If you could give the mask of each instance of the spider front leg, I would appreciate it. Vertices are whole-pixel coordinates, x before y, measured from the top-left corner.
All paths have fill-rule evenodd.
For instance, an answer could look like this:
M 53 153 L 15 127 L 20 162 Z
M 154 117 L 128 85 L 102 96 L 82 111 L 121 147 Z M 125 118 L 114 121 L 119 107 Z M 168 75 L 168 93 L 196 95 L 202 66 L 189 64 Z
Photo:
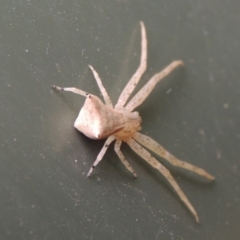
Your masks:
M 141 57 L 140 64 L 137 70 L 127 84 L 120 95 L 117 103 L 115 106 L 115 108 L 121 108 L 124 106 L 128 99 L 131 94 L 135 88 L 141 77 L 145 71 L 147 66 L 147 42 L 146 31 L 145 26 L 143 22 L 140 22 L 141 32 L 141 39 L 142 37 L 141 46 Z
M 115 140 L 115 138 L 112 134 L 111 136 L 109 136 L 105 142 L 103 147 L 102 148 L 93 164 L 90 169 L 87 175 L 88 178 L 91 174 L 93 170 L 102 159 L 106 151 L 111 143 L 111 142 Z
M 141 104 L 147 98 L 154 88 L 157 83 L 172 72 L 173 70 L 179 66 L 183 66 L 185 64 L 180 60 L 176 60 L 178 61 L 174 61 L 166 67 L 160 72 L 154 75 L 139 91 L 130 101 L 126 106 L 125 108 L 130 111 L 131 111 Z
M 134 140 L 131 137 L 127 142 L 128 144 L 132 149 L 134 151 L 141 157 L 145 160 L 153 167 L 157 169 L 166 179 L 171 185 L 174 189 L 180 198 L 191 212 L 194 215 L 196 222 L 199 222 L 199 218 L 197 213 L 196 211 L 190 202 L 177 183 L 172 176 L 168 169 L 167 169 L 160 163 L 146 150 L 139 144 Z
M 63 88 L 55 85 L 51 85 L 52 88 L 58 91 L 67 91 L 72 92 L 76 94 L 82 95 L 82 96 L 86 97 L 90 94 L 80 89 L 73 87 L 65 87 Z
M 126 159 L 123 154 L 120 150 L 120 148 L 122 141 L 118 140 L 116 140 L 115 144 L 114 149 L 119 158 L 128 170 L 129 171 L 135 176 L 133 177 L 137 177 L 137 175 L 131 166 Z
M 105 102 L 107 106 L 110 106 L 108 107 L 113 108 L 113 105 L 109 96 L 104 86 L 103 85 L 98 73 L 96 71 L 90 64 L 89 67 L 93 73 L 94 76 L 96 81 L 97 81 L 98 86 L 103 96 Z

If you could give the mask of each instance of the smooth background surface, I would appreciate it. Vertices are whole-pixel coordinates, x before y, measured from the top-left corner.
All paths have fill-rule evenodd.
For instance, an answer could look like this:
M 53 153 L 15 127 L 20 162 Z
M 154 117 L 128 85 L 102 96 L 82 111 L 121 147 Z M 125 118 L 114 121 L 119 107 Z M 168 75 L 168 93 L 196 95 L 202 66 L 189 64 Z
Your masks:
M 240 191 L 240 127 L 239 123 L 240 109 L 239 102 L 240 72 L 240 29 L 239 1 L 208 0 L 162 1 L 120 1 L 43 0 L 1 1 L 0 42 L 0 165 L 0 239 L 70 239 L 238 239 L 240 232 L 240 209 L 239 205 Z M 91 64 L 96 67 L 114 103 L 138 65 L 140 56 L 140 20 L 145 21 L 148 38 L 148 69 L 139 86 L 143 85 L 150 77 L 175 59 L 183 59 L 185 67 L 177 70 L 156 87 L 155 91 L 138 110 L 143 118 L 143 133 L 152 137 L 178 157 L 204 168 L 216 177 L 216 183 L 209 183 L 187 172 L 181 171 L 166 164 L 199 213 L 201 224 L 197 225 L 189 212 L 163 178 L 124 145 L 123 152 L 138 174 L 138 179 L 134 179 L 121 164 L 111 147 L 91 178 L 87 180 L 86 175 L 102 146 L 104 141 L 91 141 L 73 128 L 73 123 L 85 99 L 69 93 L 57 94 L 50 89 L 51 84 L 78 87 L 100 96 L 95 80 L 87 66 Z

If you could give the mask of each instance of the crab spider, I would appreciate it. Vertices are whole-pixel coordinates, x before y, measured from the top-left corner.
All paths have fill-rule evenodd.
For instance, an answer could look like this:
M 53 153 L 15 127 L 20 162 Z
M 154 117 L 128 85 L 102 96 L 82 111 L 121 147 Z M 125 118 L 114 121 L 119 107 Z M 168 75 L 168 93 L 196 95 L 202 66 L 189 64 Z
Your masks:
M 171 174 L 168 169 L 155 159 L 144 147 L 155 153 L 166 160 L 171 164 L 178 167 L 186 169 L 199 175 L 209 180 L 214 180 L 214 177 L 202 169 L 184 161 L 178 159 L 166 150 L 159 144 L 151 138 L 138 132 L 141 128 L 141 118 L 137 112 L 133 110 L 141 104 L 149 95 L 157 83 L 170 73 L 176 68 L 183 65 L 182 60 L 174 61 L 160 72 L 154 75 L 138 92 L 127 104 L 127 101 L 146 69 L 147 65 L 147 43 L 146 30 L 143 22 L 140 22 L 141 32 L 141 57 L 140 64 L 137 70 L 125 87 L 120 95 L 116 105 L 114 107 L 108 94 L 98 74 L 91 65 L 89 66 L 97 82 L 99 88 L 103 96 L 105 104 L 96 96 L 79 89 L 71 87 L 64 88 L 53 85 L 52 88 L 61 91 L 69 91 L 86 97 L 85 102 L 73 126 L 88 137 L 96 140 L 108 138 L 89 171 L 87 176 L 89 177 L 93 170 L 102 159 L 110 144 L 115 141 L 114 149 L 120 160 L 131 173 L 136 177 L 138 176 L 124 156 L 120 149 L 122 142 L 126 142 L 134 152 L 135 152 L 153 167 L 157 169 L 166 179 L 174 189 L 180 198 L 194 216 L 196 221 L 199 222 L 199 218 L 196 211 Z

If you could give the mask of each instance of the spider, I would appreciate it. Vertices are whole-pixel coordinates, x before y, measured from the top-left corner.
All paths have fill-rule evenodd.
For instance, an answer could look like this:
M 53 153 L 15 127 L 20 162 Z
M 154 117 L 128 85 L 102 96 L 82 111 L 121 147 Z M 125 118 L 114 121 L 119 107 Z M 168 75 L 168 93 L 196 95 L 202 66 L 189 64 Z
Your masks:
M 156 168 L 166 179 L 195 218 L 196 222 L 199 222 L 198 214 L 171 174 L 168 169 L 155 159 L 144 147 L 155 153 L 166 160 L 173 165 L 193 172 L 209 180 L 214 180 L 215 178 L 204 170 L 184 161 L 179 160 L 165 149 L 153 139 L 139 132 L 141 129 L 141 118 L 138 112 L 132 111 L 141 104 L 147 98 L 154 88 L 156 84 L 176 68 L 183 65 L 182 60 L 174 61 L 161 71 L 153 76 L 138 92 L 127 104 L 127 101 L 146 69 L 147 65 L 147 43 L 146 30 L 143 22 L 140 22 L 141 32 L 141 55 L 140 64 L 137 70 L 125 87 L 120 95 L 119 99 L 114 107 L 108 94 L 98 74 L 93 67 L 89 65 L 104 99 L 105 104 L 96 96 L 79 89 L 72 87 L 59 87 L 52 84 L 52 88 L 59 91 L 67 91 L 82 95 L 87 98 L 74 124 L 74 127 L 91 139 L 102 139 L 107 138 L 104 145 L 90 169 L 87 175 L 89 177 L 93 170 L 102 159 L 110 144 L 115 141 L 114 149 L 119 158 L 126 168 L 136 177 L 138 176 L 124 156 L 120 149 L 122 142 L 126 142 L 134 152 L 135 152 L 154 168 Z

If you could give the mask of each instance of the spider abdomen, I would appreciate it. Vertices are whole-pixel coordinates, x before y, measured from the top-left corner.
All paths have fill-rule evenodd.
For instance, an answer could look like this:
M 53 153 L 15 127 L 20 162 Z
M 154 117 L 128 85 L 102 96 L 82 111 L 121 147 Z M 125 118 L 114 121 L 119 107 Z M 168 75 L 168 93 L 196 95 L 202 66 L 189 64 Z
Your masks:
M 117 112 L 103 104 L 101 100 L 97 96 L 93 95 L 89 95 L 80 111 L 78 116 L 73 126 L 81 132 L 88 137 L 92 139 L 102 139 L 107 137 L 118 131 L 123 128 L 124 123 L 124 119 L 121 113 Z

